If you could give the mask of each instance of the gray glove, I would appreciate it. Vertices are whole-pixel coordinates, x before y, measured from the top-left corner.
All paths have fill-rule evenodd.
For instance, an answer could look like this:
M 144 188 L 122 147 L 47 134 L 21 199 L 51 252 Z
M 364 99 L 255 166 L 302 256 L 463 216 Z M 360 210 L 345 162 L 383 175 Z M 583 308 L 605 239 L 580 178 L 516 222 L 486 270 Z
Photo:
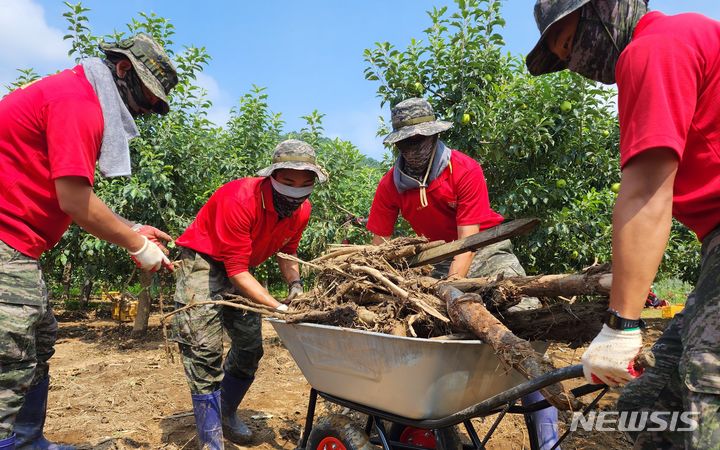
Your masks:
M 285 298 L 284 303 L 287 303 L 293 300 L 299 296 L 304 293 L 303 285 L 301 280 L 295 280 L 288 285 L 288 296 Z

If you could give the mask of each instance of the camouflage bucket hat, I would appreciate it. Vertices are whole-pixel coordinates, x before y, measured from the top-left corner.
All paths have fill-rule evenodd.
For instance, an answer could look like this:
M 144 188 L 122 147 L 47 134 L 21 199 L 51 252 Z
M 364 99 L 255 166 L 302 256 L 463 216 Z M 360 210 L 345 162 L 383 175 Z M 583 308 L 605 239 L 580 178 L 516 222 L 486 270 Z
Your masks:
M 533 76 L 560 71 L 567 68 L 567 62 L 561 60 L 553 53 L 548 48 L 544 42 L 547 33 L 554 24 L 565 17 L 589 3 L 592 0 L 537 0 L 534 9 L 534 14 L 535 20 L 541 33 L 540 38 L 535 46 L 526 58 L 526 64 L 529 71 Z
M 107 54 L 118 54 L 126 56 L 130 61 L 142 82 L 162 103 L 162 114 L 169 112 L 169 105 L 167 95 L 178 82 L 177 70 L 160 44 L 147 34 L 139 33 L 140 34 L 121 41 L 108 43 L 104 42 L 99 45 L 100 50 Z
M 315 173 L 320 184 L 327 180 L 328 175 L 323 168 L 316 163 L 316 155 L 314 149 L 308 144 L 302 141 L 294 139 L 290 139 L 279 143 L 275 148 L 272 157 L 272 164 L 258 172 L 257 175 L 263 177 L 271 176 L 274 171 L 281 169 L 308 170 Z
M 430 136 L 440 133 L 452 127 L 452 123 L 444 121 L 437 120 L 432 107 L 429 102 L 421 98 L 410 98 L 399 103 L 391 110 L 391 120 L 393 128 L 393 132 L 386 136 L 383 143 L 387 145 L 393 144 L 409 137 L 417 135 Z

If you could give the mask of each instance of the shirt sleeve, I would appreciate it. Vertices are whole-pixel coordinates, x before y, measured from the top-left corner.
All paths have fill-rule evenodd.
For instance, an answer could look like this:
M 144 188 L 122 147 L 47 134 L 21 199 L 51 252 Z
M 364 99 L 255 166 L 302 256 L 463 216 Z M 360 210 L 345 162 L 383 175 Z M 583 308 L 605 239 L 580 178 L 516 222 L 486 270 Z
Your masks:
M 618 102 L 620 130 L 621 167 L 625 165 L 634 156 L 646 150 L 661 147 L 672 148 L 681 160 L 696 106 L 702 72 L 703 61 L 697 51 L 683 42 L 663 34 L 642 37 L 630 44 L 622 54 L 617 67 Z
M 470 168 L 455 181 L 455 187 L 457 198 L 456 222 L 458 226 L 471 225 L 479 225 L 480 229 L 485 229 L 496 225 L 502 222 L 503 217 L 491 209 L 489 202 L 489 197 L 486 182 L 483 171 L 480 165 L 476 163 L 470 166 Z
M 61 177 L 76 176 L 86 178 L 89 184 L 93 186 L 95 167 L 103 135 L 103 117 L 98 105 L 89 100 L 80 100 L 67 98 L 50 101 L 46 106 L 46 136 L 51 177 L 53 180 Z
M 247 272 L 249 268 L 249 262 L 252 251 L 251 229 L 253 224 L 253 218 L 249 210 L 239 203 L 234 196 L 224 196 L 219 199 L 219 203 L 215 209 L 214 227 L 210 227 L 215 248 L 222 249 L 221 258 L 229 278 L 239 273 Z
M 372 203 L 368 220 L 366 227 L 369 231 L 380 236 L 388 236 L 392 235 L 399 213 L 398 193 L 393 183 L 392 176 L 392 172 L 388 172 L 381 180 L 378 186 Z
M 311 213 L 311 207 L 308 201 L 307 203 L 307 208 L 303 212 L 303 217 L 300 222 L 298 230 L 288 242 L 280 251 L 281 252 L 292 255 L 297 253 L 297 252 L 302 235 L 309 222 L 310 217 Z

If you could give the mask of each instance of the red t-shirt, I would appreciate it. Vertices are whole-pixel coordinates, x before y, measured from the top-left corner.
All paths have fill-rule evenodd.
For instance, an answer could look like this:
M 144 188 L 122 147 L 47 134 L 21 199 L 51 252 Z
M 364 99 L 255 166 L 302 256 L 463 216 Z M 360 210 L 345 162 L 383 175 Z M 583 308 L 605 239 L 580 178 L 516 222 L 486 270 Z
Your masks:
M 451 158 L 449 166 L 426 188 L 428 207 L 422 208 L 420 201 L 420 192 L 418 188 L 399 193 L 393 181 L 393 169 L 387 172 L 381 180 L 376 191 L 367 225 L 368 230 L 380 236 L 391 236 L 399 212 L 404 217 L 419 236 L 426 236 L 430 241 L 442 240 L 449 242 L 458 239 L 457 227 L 467 225 L 479 225 L 480 229 L 489 228 L 503 222 L 503 217 L 490 208 L 485 178 L 480 164 L 470 157 L 456 150 L 451 150 Z
M 307 200 L 289 217 L 279 220 L 273 204 L 271 183 L 268 178 L 244 178 L 232 181 L 220 187 L 200 210 L 196 218 L 181 236 L 176 240 L 177 244 L 207 255 L 224 264 L 229 277 L 247 271 L 249 267 L 258 266 L 278 251 L 295 255 L 303 232 L 309 221 L 312 206 Z
M 668 16 L 658 12 L 652 12 L 645 15 L 638 23 L 632 40 L 621 55 L 616 68 L 620 129 L 621 166 L 639 153 L 657 147 L 669 147 L 678 155 L 679 165 L 674 184 L 673 215 L 697 234 L 701 240 L 720 223 L 720 22 L 692 13 Z
M 91 186 L 94 181 L 94 172 L 103 135 L 104 120 L 98 98 L 85 76 L 83 68 L 79 66 L 45 78 L 10 93 L 0 100 L 0 202 L 0 240 L 25 255 L 36 258 L 56 244 L 72 221 L 60 208 L 55 191 L 54 180 L 61 177 L 72 176 L 84 177 Z

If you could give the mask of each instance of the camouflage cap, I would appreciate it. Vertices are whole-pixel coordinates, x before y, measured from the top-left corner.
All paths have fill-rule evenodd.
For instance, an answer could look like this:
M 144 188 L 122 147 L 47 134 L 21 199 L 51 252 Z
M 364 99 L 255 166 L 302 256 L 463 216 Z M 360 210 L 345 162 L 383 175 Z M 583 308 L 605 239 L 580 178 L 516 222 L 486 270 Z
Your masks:
M 103 42 L 98 46 L 105 54 L 119 54 L 125 56 L 129 59 L 142 82 L 153 94 L 161 100 L 162 104 L 161 114 L 167 114 L 169 107 L 167 95 L 178 82 L 177 72 L 173 64 L 161 45 L 149 35 L 144 33 L 140 33 L 132 37 L 116 42 Z
M 567 68 L 567 62 L 561 60 L 553 53 L 549 49 L 545 44 L 544 40 L 547 33 L 554 24 L 565 17 L 589 3 L 592 0 L 537 0 L 534 9 L 534 17 L 540 31 L 541 35 L 537 43 L 530 53 L 526 56 L 526 64 L 530 73 L 537 76 L 538 75 L 560 71 Z
M 395 143 L 412 136 L 417 135 L 429 136 L 437 134 L 452 127 L 452 123 L 444 121 L 437 120 L 432 107 L 429 102 L 421 98 L 410 98 L 399 103 L 391 110 L 391 120 L 393 128 L 393 132 L 386 136 L 383 143 L 387 145 Z
M 327 181 L 328 175 L 323 168 L 316 163 L 316 156 L 315 151 L 312 146 L 300 140 L 290 139 L 279 143 L 275 148 L 272 157 L 272 164 L 258 172 L 258 176 L 265 177 L 270 176 L 275 171 L 281 169 L 307 170 L 315 173 L 319 183 Z

